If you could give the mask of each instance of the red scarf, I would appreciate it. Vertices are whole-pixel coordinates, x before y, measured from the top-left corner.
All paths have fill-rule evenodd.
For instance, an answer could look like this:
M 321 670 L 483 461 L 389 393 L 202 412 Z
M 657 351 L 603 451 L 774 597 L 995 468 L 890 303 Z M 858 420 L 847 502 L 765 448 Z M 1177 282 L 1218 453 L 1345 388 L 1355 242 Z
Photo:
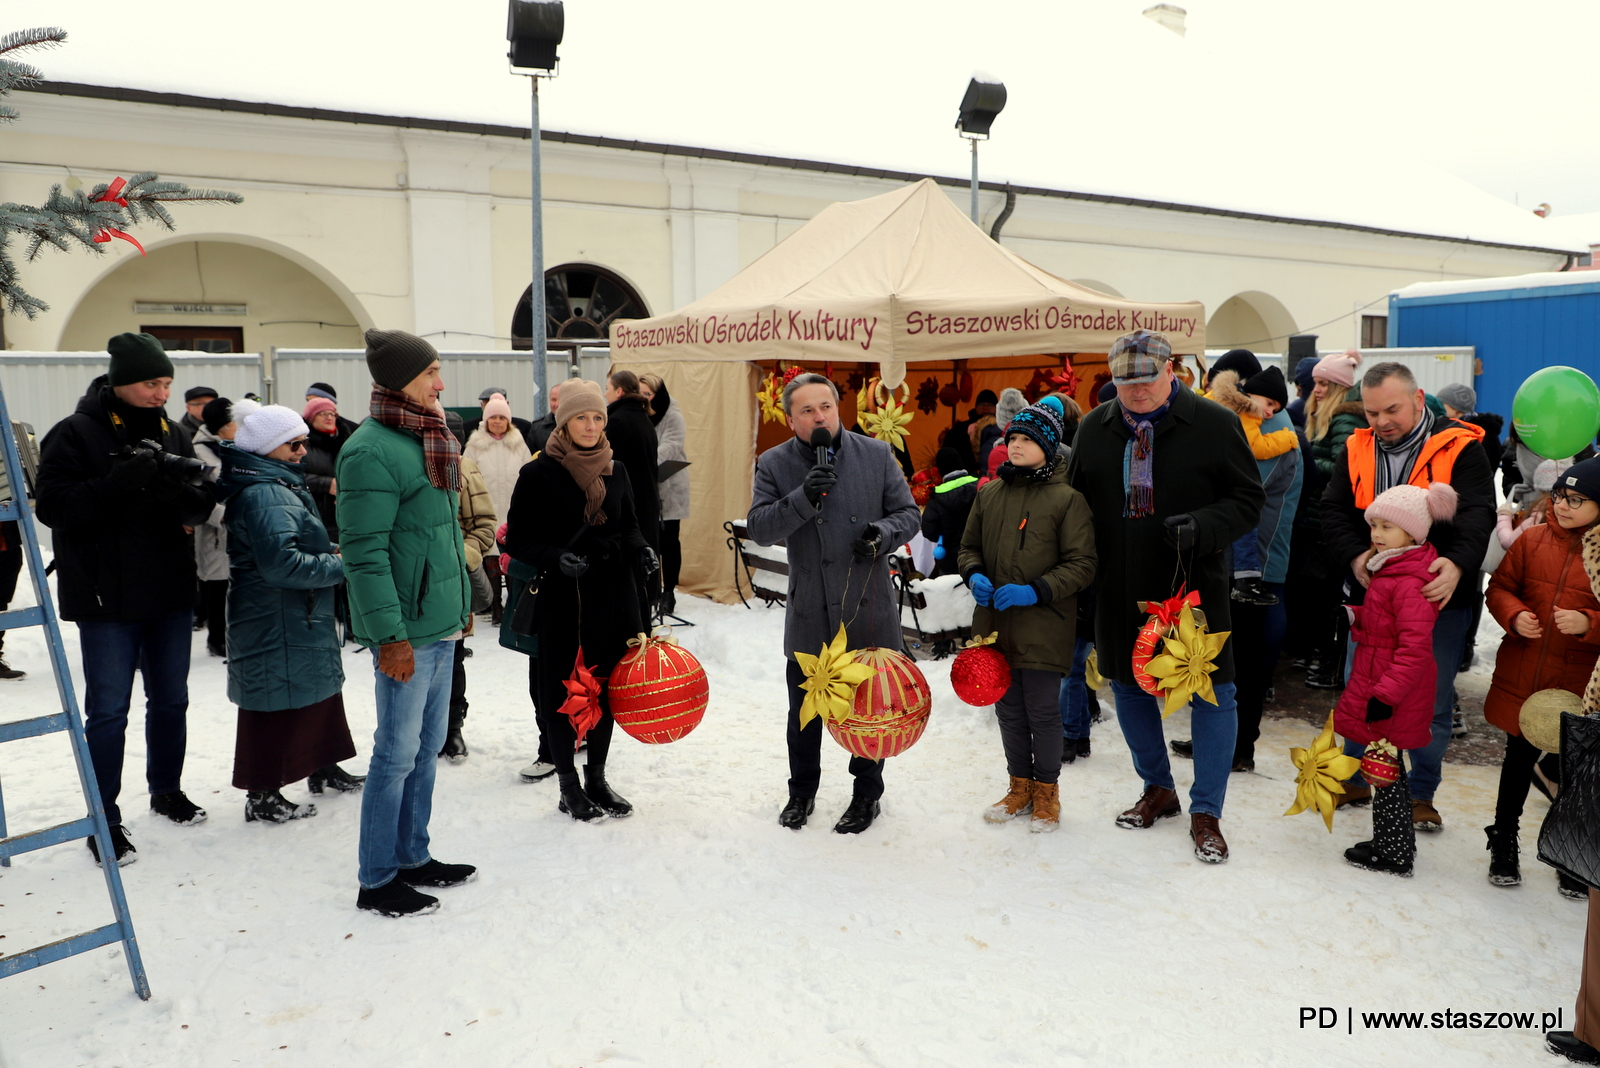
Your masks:
M 374 384 L 370 402 L 371 416 L 384 426 L 415 434 L 422 439 L 426 471 L 430 484 L 437 488 L 460 491 L 460 445 L 445 425 L 442 408 L 424 406 L 405 394 Z

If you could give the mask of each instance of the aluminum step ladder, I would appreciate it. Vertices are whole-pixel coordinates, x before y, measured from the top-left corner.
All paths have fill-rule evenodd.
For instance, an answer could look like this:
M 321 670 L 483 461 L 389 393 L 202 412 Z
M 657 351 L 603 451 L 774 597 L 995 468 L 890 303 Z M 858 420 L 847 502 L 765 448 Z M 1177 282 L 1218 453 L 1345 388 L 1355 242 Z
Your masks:
M 68 733 L 87 810 L 86 816 L 44 829 L 8 836 L 3 797 L 0 793 L 0 866 L 9 867 L 14 855 L 93 837 L 103 862 L 101 868 L 116 919 L 111 924 L 0 958 L 0 979 L 120 941 L 135 991 L 141 999 L 150 999 L 151 992 L 138 947 L 88 747 L 58 621 L 45 574 L 36 530 L 30 509 L 18 445 L 0 387 L 0 456 L 12 500 L 0 501 L 0 521 L 17 521 L 26 551 L 26 562 L 36 596 L 36 607 L 0 612 L 0 630 L 43 626 L 62 711 L 51 714 L 0 724 L 0 743 L 61 732 Z

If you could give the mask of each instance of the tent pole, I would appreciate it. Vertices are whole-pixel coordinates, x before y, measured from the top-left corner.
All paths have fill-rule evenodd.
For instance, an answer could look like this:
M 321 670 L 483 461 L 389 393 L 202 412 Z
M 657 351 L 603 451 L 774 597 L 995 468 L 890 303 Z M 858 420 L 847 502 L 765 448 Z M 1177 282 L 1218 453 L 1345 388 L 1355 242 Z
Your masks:
M 971 221 L 975 224 L 979 224 L 979 173 L 978 150 L 978 138 L 968 138 L 971 142 L 972 172 L 971 182 L 970 213 Z
M 535 391 L 534 412 L 538 413 L 547 402 L 546 322 L 542 220 L 541 132 L 539 106 L 539 76 L 532 76 L 531 133 L 532 282 L 530 288 L 530 329 Z

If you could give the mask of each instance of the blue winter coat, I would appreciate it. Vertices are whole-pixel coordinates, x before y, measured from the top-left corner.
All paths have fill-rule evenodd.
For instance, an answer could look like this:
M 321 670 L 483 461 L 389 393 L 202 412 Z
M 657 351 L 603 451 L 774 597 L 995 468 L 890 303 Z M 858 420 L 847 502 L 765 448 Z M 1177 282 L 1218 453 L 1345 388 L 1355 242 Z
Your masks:
M 1265 500 L 1257 529 L 1258 543 L 1264 582 L 1283 583 L 1287 578 L 1293 522 L 1303 487 L 1303 474 L 1301 450 L 1297 448 L 1272 459 L 1256 461 L 1265 493 Z M 1288 415 L 1281 411 L 1261 424 L 1261 432 L 1265 434 L 1290 427 L 1292 423 Z
M 239 706 L 254 711 L 292 710 L 309 706 L 340 692 L 344 678 L 335 623 L 334 592 L 343 579 L 343 567 L 304 482 L 302 466 L 247 453 L 226 440 L 218 445 L 222 468 L 217 497 L 225 504 L 230 580 L 227 600 L 228 698 Z

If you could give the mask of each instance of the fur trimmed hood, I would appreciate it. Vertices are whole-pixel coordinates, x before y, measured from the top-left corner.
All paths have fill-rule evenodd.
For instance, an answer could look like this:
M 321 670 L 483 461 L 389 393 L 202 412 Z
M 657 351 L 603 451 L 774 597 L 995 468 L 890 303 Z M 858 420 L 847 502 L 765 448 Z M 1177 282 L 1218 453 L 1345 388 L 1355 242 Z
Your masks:
M 1238 373 L 1230 370 L 1225 370 L 1217 373 L 1213 378 L 1208 396 L 1212 400 L 1237 414 L 1261 418 L 1263 414 L 1242 390 Z

